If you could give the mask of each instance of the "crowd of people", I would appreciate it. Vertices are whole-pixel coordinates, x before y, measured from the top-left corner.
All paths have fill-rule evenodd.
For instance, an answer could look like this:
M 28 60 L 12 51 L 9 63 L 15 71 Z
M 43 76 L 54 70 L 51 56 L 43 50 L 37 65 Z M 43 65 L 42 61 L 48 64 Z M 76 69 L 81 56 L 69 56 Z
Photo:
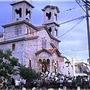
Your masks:
M 15 88 L 19 89 L 24 88 L 29 89 L 34 87 L 39 88 L 44 88 L 42 87 L 47 88 L 64 88 L 65 87 L 71 89 L 77 89 L 75 88 L 79 87 L 83 89 L 90 89 L 90 80 L 88 76 L 82 76 L 72 77 L 68 76 L 68 77 L 58 73 L 59 74 L 51 73 L 52 74 L 48 73 L 44 73 L 40 74 L 40 77 L 35 80 L 29 81 L 31 80 L 26 80 L 22 79 L 19 81 L 15 80 L 12 78 L 8 79 L 7 81 L 0 79 L 0 87 L 5 88 L 9 88 L 7 89 L 10 90 L 10 88 Z M 1 88 L 0 89 L 1 90 Z
M 90 90 L 90 80 L 88 76 L 77 76 L 75 77 L 67 76 L 57 73 L 59 74 L 52 73 L 50 74 L 41 74 L 41 76 L 40 80 L 37 80 L 36 85 L 40 87 L 53 88 L 64 88 L 65 87 L 71 89 L 76 89 L 78 87 L 82 88 L 83 90 L 84 88 L 87 89 L 89 88 Z

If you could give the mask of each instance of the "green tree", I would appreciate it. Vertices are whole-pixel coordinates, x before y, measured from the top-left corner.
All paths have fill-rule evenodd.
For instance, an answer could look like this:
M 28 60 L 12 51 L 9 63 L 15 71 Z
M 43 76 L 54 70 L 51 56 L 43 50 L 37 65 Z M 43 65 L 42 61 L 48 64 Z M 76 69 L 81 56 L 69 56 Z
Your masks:
M 29 80 L 34 80 L 38 78 L 39 76 L 39 75 L 35 70 L 28 68 L 24 66 L 21 66 L 20 69 L 20 74 L 24 79 Z
M 16 71 L 15 67 L 18 66 L 19 69 L 18 69 L 20 73 L 20 76 L 25 79 L 32 80 L 36 79 L 38 77 L 38 73 L 36 73 L 36 71 L 32 69 L 27 68 L 24 66 L 18 63 L 18 59 L 12 56 L 12 52 L 9 50 L 5 50 L 7 51 L 0 50 L 0 77 L 3 76 L 3 77 L 8 79 L 8 77 L 9 77 L 15 73 Z
M 2 77 L 7 78 L 11 76 L 12 73 L 13 75 L 14 70 L 14 66 L 17 66 L 18 64 L 18 59 L 13 57 L 12 54 L 13 53 L 9 50 L 5 50 L 7 51 L 0 50 L 0 76 L 4 76 Z

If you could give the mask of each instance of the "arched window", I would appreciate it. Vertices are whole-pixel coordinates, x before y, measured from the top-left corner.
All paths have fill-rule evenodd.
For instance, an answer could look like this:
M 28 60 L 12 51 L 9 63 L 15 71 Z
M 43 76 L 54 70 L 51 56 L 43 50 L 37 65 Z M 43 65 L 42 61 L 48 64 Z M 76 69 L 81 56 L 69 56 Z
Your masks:
M 19 35 L 22 34 L 22 27 L 17 25 L 16 27 L 15 25 L 15 35 Z
M 46 44 L 47 40 L 44 38 L 42 38 L 42 47 L 43 49 L 46 48 Z
M 42 61 L 43 60 L 39 59 L 39 63 L 42 63 Z
M 12 44 L 12 51 L 16 50 L 15 49 L 15 44 Z
M 51 12 L 47 13 L 46 14 L 46 15 L 48 18 L 49 21 L 51 18 Z
M 57 14 L 54 14 L 56 19 L 57 22 Z
M 19 9 L 15 9 L 16 14 L 17 14 L 20 16 L 18 17 L 22 17 L 22 9 L 20 7 Z
M 50 60 L 48 58 L 47 61 L 48 65 L 50 62 Z
M 50 33 L 51 35 L 52 30 L 51 26 L 48 30 Z
M 31 18 L 31 14 L 30 10 L 26 9 L 26 17 L 27 15 L 26 19 L 30 19 Z
M 31 68 L 31 60 L 29 60 L 29 68 Z
M 58 36 L 58 31 L 55 27 L 55 35 Z

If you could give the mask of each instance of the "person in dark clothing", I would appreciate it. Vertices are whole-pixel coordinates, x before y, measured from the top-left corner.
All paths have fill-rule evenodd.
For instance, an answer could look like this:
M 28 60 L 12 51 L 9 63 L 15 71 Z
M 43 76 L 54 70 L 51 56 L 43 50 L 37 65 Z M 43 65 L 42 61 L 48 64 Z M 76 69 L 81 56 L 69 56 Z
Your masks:
M 80 86 L 81 88 L 81 78 L 82 77 L 78 76 L 76 78 L 76 86 Z
M 65 79 L 64 77 L 63 86 L 67 86 L 66 87 L 68 86 L 67 81 L 66 77 Z
M 72 80 L 72 89 L 76 89 L 76 81 L 75 76 Z
M 12 85 L 16 86 L 15 85 L 15 81 L 12 77 Z

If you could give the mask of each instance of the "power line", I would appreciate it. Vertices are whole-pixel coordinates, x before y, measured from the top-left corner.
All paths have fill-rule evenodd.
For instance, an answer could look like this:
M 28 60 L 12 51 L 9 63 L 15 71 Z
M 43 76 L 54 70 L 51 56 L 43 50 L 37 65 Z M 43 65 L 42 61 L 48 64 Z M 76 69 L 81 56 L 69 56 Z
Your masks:
M 87 5 L 88 10 L 90 10 L 90 1 L 86 1 L 82 0 L 82 2 L 86 5 Z
M 82 10 L 86 13 L 86 12 L 82 6 L 81 4 L 80 6 L 80 1 L 79 0 L 75 0 L 77 4 L 81 7 Z M 78 1 L 79 1 L 79 2 L 78 3 Z
M 83 21 L 83 19 L 81 20 L 77 23 L 71 28 L 65 32 L 65 33 L 58 37 L 61 37 L 65 35 L 71 31 Z
M 72 8 L 71 8 L 61 11 L 61 13 L 64 12 L 65 13 L 67 11 L 71 11 L 78 8 L 74 7 Z
M 87 1 L 82 0 L 82 2 L 83 2 L 89 6 L 90 6 L 90 1 L 87 0 Z
M 77 9 L 82 9 L 77 7 L 76 8 L 76 4 L 74 7 L 61 11 L 61 13 L 65 12 L 63 13 L 70 11 Z M 84 6 L 86 5 L 82 5 L 82 7 Z
M 63 22 L 58 25 L 60 25 L 65 24 L 73 21 L 82 19 L 86 17 L 87 16 L 81 16 L 76 18 Z
M 84 4 L 85 4 L 85 11 L 86 17 L 87 29 L 88 42 L 88 49 L 89 59 L 88 60 L 90 65 L 90 33 L 89 20 L 89 15 L 90 5 L 90 1 L 88 0 L 81 0 Z M 80 2 L 77 1 L 81 1 L 79 0 L 75 0 L 82 9 L 84 10 L 80 5 Z

